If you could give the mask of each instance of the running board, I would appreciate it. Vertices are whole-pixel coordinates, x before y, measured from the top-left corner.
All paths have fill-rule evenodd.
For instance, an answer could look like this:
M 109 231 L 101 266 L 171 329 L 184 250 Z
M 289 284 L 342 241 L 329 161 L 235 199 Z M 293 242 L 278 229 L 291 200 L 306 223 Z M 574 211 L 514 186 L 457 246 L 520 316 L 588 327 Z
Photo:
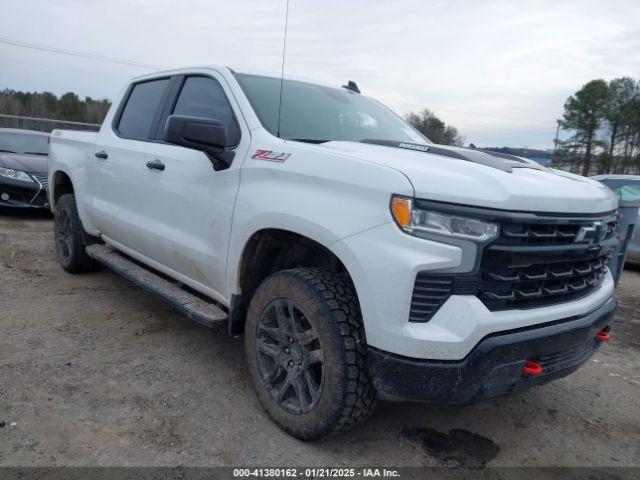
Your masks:
M 156 294 L 171 305 L 187 315 L 191 319 L 207 327 L 212 327 L 216 323 L 228 320 L 228 315 L 214 303 L 208 302 L 182 288 L 179 283 L 172 283 L 150 270 L 135 263 L 108 246 L 101 244 L 94 244 L 87 247 L 86 251 L 88 255 L 133 283 L 148 291 Z

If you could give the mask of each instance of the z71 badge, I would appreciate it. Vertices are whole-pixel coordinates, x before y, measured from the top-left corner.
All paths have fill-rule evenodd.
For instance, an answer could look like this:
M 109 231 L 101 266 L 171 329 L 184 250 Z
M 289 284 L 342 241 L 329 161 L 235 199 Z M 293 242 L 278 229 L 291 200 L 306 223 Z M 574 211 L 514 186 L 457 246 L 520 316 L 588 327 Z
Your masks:
M 272 151 L 268 150 L 263 150 L 259 149 L 253 154 L 251 158 L 257 160 L 261 160 L 277 162 L 282 163 L 288 159 L 291 154 L 289 153 Z

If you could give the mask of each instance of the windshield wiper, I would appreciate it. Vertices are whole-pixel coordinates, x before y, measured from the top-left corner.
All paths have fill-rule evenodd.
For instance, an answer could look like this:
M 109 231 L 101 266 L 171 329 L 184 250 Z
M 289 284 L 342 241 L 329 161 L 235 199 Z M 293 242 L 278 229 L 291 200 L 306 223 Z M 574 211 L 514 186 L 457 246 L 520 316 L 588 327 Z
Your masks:
M 42 152 L 23 152 L 23 154 L 31 155 L 35 155 L 48 156 L 48 153 Z
M 10 150 L 4 149 L 0 149 L 0 152 L 3 153 L 18 153 Z
M 330 141 L 332 140 L 313 139 L 295 138 L 291 138 L 293 139 L 289 139 L 289 140 L 307 143 L 318 144 L 325 143 Z

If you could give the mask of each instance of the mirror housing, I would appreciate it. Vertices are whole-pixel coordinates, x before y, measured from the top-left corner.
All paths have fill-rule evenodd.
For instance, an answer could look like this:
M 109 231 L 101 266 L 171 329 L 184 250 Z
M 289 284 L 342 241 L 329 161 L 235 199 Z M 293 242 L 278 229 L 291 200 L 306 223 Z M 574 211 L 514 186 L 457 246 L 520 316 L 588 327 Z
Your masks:
M 218 120 L 201 117 L 174 115 L 170 115 L 167 119 L 163 139 L 165 142 L 204 152 L 209 156 L 216 170 L 227 167 L 231 164 L 229 155 L 225 155 L 225 148 L 227 145 L 226 130 L 222 121 Z

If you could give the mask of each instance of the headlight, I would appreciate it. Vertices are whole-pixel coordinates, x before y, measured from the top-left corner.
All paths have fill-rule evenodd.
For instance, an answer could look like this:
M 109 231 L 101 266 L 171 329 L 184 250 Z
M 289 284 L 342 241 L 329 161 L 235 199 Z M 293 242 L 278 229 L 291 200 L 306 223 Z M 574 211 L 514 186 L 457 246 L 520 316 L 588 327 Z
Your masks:
M 411 199 L 393 196 L 391 204 L 391 210 L 394 218 L 401 229 L 410 234 L 417 232 L 428 232 L 457 238 L 468 239 L 482 242 L 497 238 L 499 229 L 497 224 L 475 219 L 415 208 Z
M 32 177 L 25 172 L 17 170 L 7 168 L 3 167 L 0 167 L 0 176 L 3 177 L 9 178 L 14 180 L 18 180 L 28 182 L 35 182 Z

